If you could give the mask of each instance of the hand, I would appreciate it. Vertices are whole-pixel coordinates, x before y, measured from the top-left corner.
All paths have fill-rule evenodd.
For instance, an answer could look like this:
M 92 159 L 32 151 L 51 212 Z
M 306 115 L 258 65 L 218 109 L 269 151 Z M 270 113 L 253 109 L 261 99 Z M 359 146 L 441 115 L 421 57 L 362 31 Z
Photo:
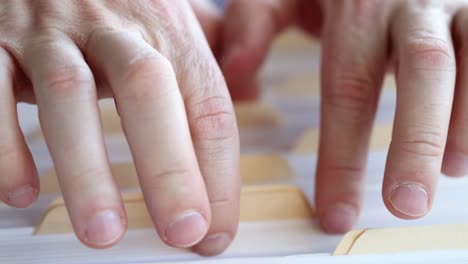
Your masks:
M 225 82 L 199 25 L 187 1 L 89 1 L 20 0 L 3 2 L 0 12 L 0 159 L 0 198 L 13 207 L 26 207 L 36 200 L 39 189 L 38 176 L 30 153 L 18 125 L 16 106 L 17 101 L 37 102 L 41 126 L 52 157 L 64 197 L 76 235 L 86 245 L 95 248 L 109 247 L 120 240 L 126 230 L 126 214 L 120 196 L 120 191 L 111 174 L 103 140 L 97 102 L 98 97 L 114 96 L 131 150 L 147 205 L 156 229 L 163 241 L 174 247 L 193 247 L 197 252 L 204 255 L 218 254 L 228 246 L 236 233 L 239 214 L 239 155 L 238 134 L 232 104 Z
M 411 219 L 422 217 L 429 211 L 433 202 L 438 178 L 441 170 L 446 174 L 456 176 L 468 174 L 468 60 L 468 35 L 465 30 L 468 25 L 468 1 L 389 1 L 355 0 L 351 1 L 273 0 L 252 1 L 246 0 L 233 0 L 230 4 L 226 13 L 223 54 L 225 60 L 222 67 L 233 95 L 253 93 L 243 88 L 254 78 L 254 74 L 263 61 L 267 50 L 275 35 L 289 25 L 297 25 L 306 31 L 321 38 L 323 44 L 322 71 L 321 132 L 316 190 L 316 208 L 323 227 L 330 232 L 344 232 L 350 229 L 357 219 L 360 210 L 363 190 L 363 178 L 367 159 L 369 139 L 378 101 L 379 93 L 387 66 L 394 66 L 397 80 L 397 104 L 392 143 L 389 150 L 382 191 L 383 198 L 388 209 L 397 217 Z

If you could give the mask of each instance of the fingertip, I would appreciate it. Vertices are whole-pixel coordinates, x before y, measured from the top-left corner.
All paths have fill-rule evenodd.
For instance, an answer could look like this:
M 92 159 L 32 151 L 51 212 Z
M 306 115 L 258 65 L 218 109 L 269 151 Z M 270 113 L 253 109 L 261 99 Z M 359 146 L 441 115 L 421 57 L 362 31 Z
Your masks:
M 233 100 L 254 100 L 258 98 L 260 91 L 260 87 L 258 79 L 256 75 L 263 59 L 261 54 L 247 45 L 235 44 L 230 44 L 225 51 L 225 52 L 220 61 L 220 66 L 225 78 L 230 93 Z
M 444 174 L 451 177 L 460 177 L 464 176 L 468 174 L 468 156 L 465 155 L 461 153 L 455 152 L 445 152 L 443 160 L 442 169 L 443 174 Z
M 209 226 L 208 222 L 201 213 L 194 211 L 190 211 L 181 214 L 174 219 L 168 226 L 164 232 L 163 240 L 168 244 L 175 247 L 182 248 L 187 248 L 192 246 L 196 244 L 201 241 L 208 231 Z
M 220 254 L 224 252 L 232 242 L 232 235 L 226 232 L 227 233 L 218 233 L 210 235 L 206 237 L 198 244 L 193 247 L 193 251 L 197 253 L 202 256 L 215 256 Z
M 321 218 L 321 223 L 322 227 L 326 232 L 334 234 L 340 234 L 345 233 L 351 230 L 358 218 L 358 211 L 355 206 L 345 203 L 337 203 L 329 206 L 325 211 L 325 212 Z
M 262 65 L 267 55 L 270 46 L 275 36 L 286 24 L 284 23 L 278 24 L 277 17 L 271 14 L 273 11 L 259 1 L 255 3 L 251 1 L 233 1 L 226 10 L 225 21 L 223 25 L 222 44 L 220 55 L 220 64 L 224 74 L 228 80 L 240 80 L 244 83 L 252 80 Z M 287 12 L 291 11 L 280 9 Z
M 13 207 L 18 208 L 27 208 L 31 206 L 37 200 L 39 193 L 39 188 L 34 186 L 35 185 L 28 184 L 21 186 L 9 191 L 7 195 L 3 194 L 1 198 L 7 204 Z
M 428 190 L 426 186 L 420 183 L 414 182 L 404 182 L 396 185 L 392 190 L 386 201 L 387 207 L 391 213 L 400 218 L 405 219 L 415 219 L 420 218 L 424 216 L 429 212 L 430 208 L 430 195 Z
M 10 193 L 8 199 L 10 203 L 14 206 L 18 208 L 26 208 L 30 206 L 37 200 L 39 192 L 38 188 L 34 187 L 33 186 L 28 184 L 20 187 L 16 189 Z
M 220 60 L 220 66 L 227 79 L 236 79 L 241 80 L 252 79 L 258 71 L 262 64 L 268 49 L 265 45 L 258 40 L 254 40 L 256 41 L 252 43 L 244 43 L 240 42 L 234 43 L 230 43 L 222 52 Z
M 10 178 L 15 180 L 15 183 L 11 184 L 4 182 L 2 187 L 1 183 L 0 185 L 1 189 L 0 194 L 0 200 L 6 204 L 12 207 L 17 208 L 27 208 L 33 205 L 37 200 L 39 195 L 40 189 L 39 182 L 36 169 L 34 165 L 27 164 L 30 166 L 14 166 L 15 170 L 12 171 L 14 177 Z M 6 174 L 4 179 L 7 179 Z
M 109 209 L 105 209 L 95 213 L 89 218 L 84 228 L 84 238 L 80 240 L 89 247 L 98 249 L 102 249 L 111 247 L 119 242 L 123 237 L 126 231 L 127 226 L 126 221 L 125 215 L 117 210 Z

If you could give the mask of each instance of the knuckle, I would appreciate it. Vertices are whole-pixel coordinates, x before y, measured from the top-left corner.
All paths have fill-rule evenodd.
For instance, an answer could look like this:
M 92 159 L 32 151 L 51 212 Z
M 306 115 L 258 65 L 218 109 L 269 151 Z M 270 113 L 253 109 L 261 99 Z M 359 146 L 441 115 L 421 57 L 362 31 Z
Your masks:
M 443 155 L 445 146 L 445 138 L 440 131 L 432 130 L 417 130 L 415 129 L 407 134 L 405 137 L 396 137 L 399 138 L 404 138 L 401 140 L 394 143 L 404 152 L 414 154 L 418 156 L 427 157 L 439 157 Z
M 54 69 L 45 74 L 44 79 L 44 84 L 45 90 L 48 95 L 53 97 L 62 99 L 79 96 L 89 96 L 95 94 L 94 84 L 94 80 L 89 68 L 84 66 L 76 65 L 70 65 L 58 69 Z
M 331 164 L 327 166 L 326 166 L 325 170 L 328 174 L 332 175 L 336 175 L 336 177 L 343 179 L 348 183 L 352 185 L 352 184 L 356 184 L 360 185 L 363 179 L 364 179 L 365 171 L 365 167 L 361 166 L 351 165 Z
M 221 195 L 215 196 L 209 196 L 209 202 L 212 208 L 217 207 L 230 207 L 234 204 L 236 203 L 235 195 L 228 192 L 226 192 Z
M 409 64 L 414 70 L 431 71 L 455 71 L 455 59 L 453 53 L 453 46 L 440 37 L 430 37 L 412 37 L 407 41 L 405 49 Z
M 232 106 L 228 98 L 220 97 L 212 97 L 196 104 L 191 107 L 190 127 L 194 136 L 199 139 L 216 140 L 220 140 L 229 139 L 235 136 L 237 128 L 235 116 Z
M 361 117 L 363 113 L 372 113 L 376 107 L 377 101 L 377 89 L 373 86 L 371 81 L 353 77 L 337 78 L 332 85 L 330 85 L 325 89 L 323 99 L 324 103 L 336 108 L 349 112 Z
M 129 60 L 125 66 L 123 77 L 123 80 L 130 82 L 139 80 L 143 79 L 146 80 L 151 77 L 151 80 L 167 78 L 173 74 L 171 65 L 169 61 L 162 56 L 157 53 L 150 51 L 141 52 L 134 55 L 132 59 Z
M 241 193 L 240 186 L 240 179 L 239 175 L 231 175 L 218 178 L 207 178 L 207 182 L 209 182 L 207 189 L 208 198 L 212 208 L 216 207 L 225 208 L 227 207 L 231 208 L 234 206 L 238 205 L 240 194 Z M 225 179 L 237 179 L 235 181 Z M 209 188 L 210 185 L 213 188 Z
M 178 53 L 181 47 L 192 47 L 191 42 L 186 40 L 193 35 L 193 28 L 191 25 L 193 21 L 191 21 L 192 8 L 184 1 L 152 0 L 154 1 L 131 1 L 132 8 L 136 10 L 151 10 L 153 15 L 152 19 L 160 20 L 159 29 L 156 33 L 152 30 L 148 31 L 148 36 L 154 43 L 160 53 L 168 55 L 174 52 Z
M 175 168 L 170 168 L 156 174 L 151 177 L 154 179 L 173 178 L 184 178 L 189 177 L 192 175 L 193 175 L 187 167 L 188 166 L 179 166 Z
M 126 84 L 120 93 L 121 99 L 133 101 L 137 103 L 140 102 L 151 101 L 162 98 L 162 99 L 166 98 L 167 93 L 173 90 L 173 85 L 168 85 L 172 82 L 175 82 L 175 75 L 170 62 L 162 56 L 152 52 L 148 53 L 139 54 L 132 59 L 128 63 L 124 68 L 122 76 L 122 83 Z
M 354 164 L 334 164 L 329 164 L 324 166 L 322 170 L 324 174 L 323 173 L 321 177 L 317 177 L 317 184 L 321 186 L 326 187 L 322 190 L 330 190 L 332 187 L 334 190 L 333 195 L 336 195 L 339 200 L 347 201 L 351 202 L 356 200 L 357 198 L 361 196 L 364 186 L 365 166 L 361 166 Z

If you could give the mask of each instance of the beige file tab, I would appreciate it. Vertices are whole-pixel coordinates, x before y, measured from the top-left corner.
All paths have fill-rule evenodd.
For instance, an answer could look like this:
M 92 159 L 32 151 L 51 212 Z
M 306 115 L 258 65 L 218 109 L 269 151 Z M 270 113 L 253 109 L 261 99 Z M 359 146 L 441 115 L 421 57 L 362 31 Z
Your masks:
M 242 222 L 262 221 L 281 220 L 304 219 L 313 217 L 313 211 L 302 191 L 296 187 L 288 185 L 265 185 L 261 186 L 250 186 L 242 188 L 240 204 L 240 218 Z M 73 230 L 63 201 L 61 198 L 51 203 L 42 220 L 35 230 L 35 234 L 69 233 Z M 123 194 L 123 200 L 127 213 L 129 228 L 152 228 L 153 224 L 147 211 L 142 194 Z
M 106 105 L 105 107 L 101 107 L 101 120 L 102 124 L 103 132 L 105 135 L 110 134 L 123 134 L 123 131 L 121 122 L 120 117 L 118 114 L 114 105 Z
M 273 127 L 278 127 L 281 123 L 281 117 L 279 113 L 270 105 L 261 102 L 253 101 L 249 101 L 245 102 L 236 102 L 234 105 L 237 121 L 239 128 L 250 128 Z
M 316 40 L 315 40 L 307 34 L 297 29 L 290 29 L 281 34 L 278 38 L 276 38 L 273 44 L 273 50 L 284 50 L 289 51 L 309 49 L 314 50 L 320 51 L 320 43 Z
M 101 118 L 102 128 L 104 135 L 115 134 L 123 134 L 123 130 L 122 130 L 120 118 L 113 104 L 114 103 L 106 102 L 106 104 L 100 106 Z M 28 138 L 32 140 L 39 140 L 44 138 L 42 131 L 39 126 L 35 131 L 28 135 Z
M 295 177 L 295 173 L 293 169 L 290 165 L 288 161 L 280 155 L 276 154 L 243 154 L 240 158 L 240 172 L 243 184 L 255 184 L 272 182 L 286 180 L 291 179 Z
M 292 76 L 287 79 L 278 86 L 277 92 L 279 96 L 288 97 L 320 97 L 320 72 L 316 71 L 312 72 L 300 75 Z M 385 78 L 382 86 L 384 91 L 385 90 L 391 91 L 396 89 L 396 85 L 395 78 L 393 74 L 386 74 Z
M 320 80 L 318 72 L 312 72 L 308 74 L 293 76 L 289 78 L 279 85 L 277 92 L 279 96 L 288 97 L 320 97 Z
M 458 224 L 454 225 L 444 225 L 426 226 L 408 227 L 392 228 L 374 229 L 358 230 L 349 232 L 342 240 L 333 255 L 350 255 L 367 254 L 394 253 L 414 251 L 448 250 L 453 249 L 461 249 L 468 248 L 468 224 Z
M 287 79 L 279 85 L 278 90 L 279 95 L 286 96 L 312 96 L 316 97 L 320 96 L 320 71 L 311 71 L 310 73 L 306 73 L 301 75 L 292 76 Z M 385 76 L 384 81 L 382 85 L 383 90 L 395 90 L 396 88 L 395 76 L 389 73 Z
M 307 130 L 299 139 L 293 148 L 292 152 L 296 154 L 312 154 L 317 152 L 319 143 L 319 128 L 313 128 Z M 371 138 L 370 149 L 374 151 L 383 151 L 388 150 L 391 141 L 392 133 L 392 124 L 377 124 L 374 128 Z
M 242 155 L 240 159 L 240 172 L 243 184 L 251 184 L 270 183 L 287 180 L 295 177 L 295 173 L 287 160 L 281 156 L 276 154 L 249 154 L 247 155 Z M 111 171 L 117 182 L 121 188 L 139 188 L 139 184 L 135 168 L 133 163 L 117 163 L 115 164 L 111 164 Z M 54 169 L 52 169 L 40 178 L 41 188 L 41 193 L 56 193 L 60 192 L 58 180 Z
M 272 106 L 258 101 L 247 102 L 238 102 L 234 103 L 234 108 L 236 115 L 236 117 L 239 128 L 271 127 L 278 127 L 281 123 L 281 116 Z M 120 118 L 114 106 L 107 104 L 101 107 L 101 116 L 102 128 L 104 135 L 123 135 L 123 131 Z M 32 140 L 39 140 L 43 138 L 42 130 L 39 128 L 27 137 Z

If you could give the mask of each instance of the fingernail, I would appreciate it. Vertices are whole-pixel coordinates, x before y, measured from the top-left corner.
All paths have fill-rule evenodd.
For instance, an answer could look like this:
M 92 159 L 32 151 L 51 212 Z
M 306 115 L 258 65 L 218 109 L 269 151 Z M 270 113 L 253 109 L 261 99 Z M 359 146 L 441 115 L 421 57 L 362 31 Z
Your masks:
M 217 233 L 219 234 L 214 234 L 207 237 L 198 244 L 194 249 L 195 249 L 198 254 L 205 256 L 212 256 L 220 254 L 228 247 L 232 240 L 230 235 L 227 233 Z
M 87 241 L 97 246 L 104 246 L 109 245 L 119 239 L 122 234 L 123 230 L 123 225 L 122 220 L 120 216 L 116 211 L 112 210 L 104 210 L 94 215 L 88 222 L 85 233 Z
M 348 204 L 342 203 L 337 203 L 337 204 L 330 206 L 326 211 L 322 220 L 322 224 L 327 232 L 334 233 L 344 233 L 350 230 L 354 224 L 357 218 L 358 213 L 354 206 Z
M 184 248 L 192 246 L 200 241 L 205 235 L 208 229 L 208 225 L 205 219 L 200 213 L 196 212 L 188 212 L 181 215 L 174 220 L 168 227 L 165 232 L 165 240 L 170 244 L 174 246 Z
M 38 190 L 30 185 L 26 185 L 21 187 L 20 187 L 15 190 L 14 191 L 9 193 L 8 198 L 9 203 L 14 206 L 16 207 L 23 208 L 30 206 L 37 198 L 37 196 Z
M 468 174 L 468 156 L 455 152 L 447 152 L 444 154 L 443 163 L 443 173 L 449 176 L 463 176 Z
M 426 189 L 423 185 L 416 183 L 405 183 L 396 186 L 392 193 L 390 197 L 390 202 L 395 209 L 400 212 L 408 216 L 414 217 L 418 217 L 422 216 L 426 214 L 428 210 L 429 198 L 428 193 Z

